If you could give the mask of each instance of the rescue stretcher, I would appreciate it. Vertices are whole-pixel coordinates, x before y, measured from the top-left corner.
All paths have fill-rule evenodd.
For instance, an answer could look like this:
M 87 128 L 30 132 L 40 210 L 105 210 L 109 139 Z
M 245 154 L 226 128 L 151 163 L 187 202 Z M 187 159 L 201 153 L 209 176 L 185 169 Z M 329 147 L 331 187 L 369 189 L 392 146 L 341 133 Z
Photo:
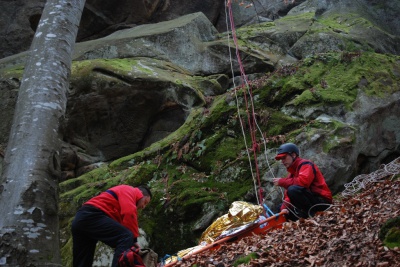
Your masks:
M 254 221 L 238 227 L 223 231 L 219 237 L 215 239 L 215 241 L 209 244 L 200 245 L 187 249 L 178 252 L 176 256 L 171 256 L 164 260 L 163 265 L 165 267 L 175 266 L 174 265 L 183 260 L 188 259 L 194 255 L 201 253 L 208 250 L 212 250 L 216 251 L 220 249 L 222 245 L 238 241 L 243 238 L 248 236 L 259 235 L 263 235 L 267 234 L 270 230 L 282 228 L 283 223 L 287 221 L 285 216 L 286 212 L 281 212 L 267 218 L 263 217 L 263 216 L 258 219 Z

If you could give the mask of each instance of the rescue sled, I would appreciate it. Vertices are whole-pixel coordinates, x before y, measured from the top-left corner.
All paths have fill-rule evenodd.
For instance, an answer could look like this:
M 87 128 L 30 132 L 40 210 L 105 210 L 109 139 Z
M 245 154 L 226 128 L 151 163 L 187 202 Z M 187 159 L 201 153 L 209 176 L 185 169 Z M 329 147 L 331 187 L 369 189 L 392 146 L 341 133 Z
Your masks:
M 187 259 L 195 255 L 208 250 L 212 250 L 216 251 L 220 249 L 223 244 L 235 242 L 243 238 L 248 236 L 259 235 L 264 235 L 273 229 L 277 229 L 281 228 L 283 223 L 286 222 L 285 213 L 282 212 L 277 214 L 270 217 L 252 222 L 245 225 L 224 231 L 212 244 L 201 245 L 184 250 L 177 253 L 177 256 L 171 256 L 164 261 L 164 267 L 168 267 L 173 266 L 179 262 L 179 261 Z

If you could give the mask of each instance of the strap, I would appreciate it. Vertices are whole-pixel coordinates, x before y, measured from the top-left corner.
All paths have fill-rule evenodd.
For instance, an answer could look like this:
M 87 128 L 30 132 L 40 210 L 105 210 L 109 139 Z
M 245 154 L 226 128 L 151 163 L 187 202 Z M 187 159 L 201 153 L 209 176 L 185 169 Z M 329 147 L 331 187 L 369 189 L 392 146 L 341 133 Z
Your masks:
M 127 266 L 125 267 L 131 266 L 131 264 L 129 260 L 128 253 L 128 251 L 125 251 L 123 254 L 123 263 Z
M 111 194 L 118 202 L 118 197 L 116 193 L 113 191 L 109 189 L 104 192 Z
M 138 253 L 139 250 L 137 248 L 133 247 L 132 247 L 127 250 L 123 252 L 121 256 L 119 261 L 124 264 L 126 265 L 123 265 L 129 267 L 138 266 L 143 266 L 143 262 L 141 262 L 141 259 Z M 122 262 L 121 260 L 122 257 Z M 132 265 L 133 264 L 135 265 Z
M 315 167 L 313 163 L 309 161 L 304 161 L 306 162 L 303 162 L 298 166 L 297 171 L 298 172 L 303 165 L 311 165 L 313 170 L 314 176 L 315 179 L 316 177 L 316 171 Z

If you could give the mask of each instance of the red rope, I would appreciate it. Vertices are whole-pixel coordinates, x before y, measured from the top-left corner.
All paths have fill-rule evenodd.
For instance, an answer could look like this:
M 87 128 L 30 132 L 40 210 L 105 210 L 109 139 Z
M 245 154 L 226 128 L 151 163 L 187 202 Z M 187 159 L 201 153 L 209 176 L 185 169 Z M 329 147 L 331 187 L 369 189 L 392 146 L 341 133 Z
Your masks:
M 259 188 L 258 192 L 259 196 L 259 201 L 262 201 L 262 192 L 260 179 L 260 175 L 257 160 L 257 151 L 259 151 L 259 146 L 256 139 L 256 117 L 254 107 L 254 103 L 251 107 L 251 116 L 250 114 L 248 98 L 246 93 L 244 89 L 243 93 L 245 101 L 246 110 L 249 128 L 251 138 L 252 142 L 252 147 L 254 158 L 257 181 L 258 181 Z M 236 50 L 236 55 L 241 75 L 242 80 L 247 86 L 248 91 L 251 99 L 253 99 L 252 89 L 249 85 L 247 77 L 245 73 L 244 67 L 240 56 L 238 42 L 235 27 L 232 10 L 231 0 L 227 4 L 229 12 L 229 18 L 231 29 L 232 35 Z M 260 204 L 262 203 L 257 203 Z

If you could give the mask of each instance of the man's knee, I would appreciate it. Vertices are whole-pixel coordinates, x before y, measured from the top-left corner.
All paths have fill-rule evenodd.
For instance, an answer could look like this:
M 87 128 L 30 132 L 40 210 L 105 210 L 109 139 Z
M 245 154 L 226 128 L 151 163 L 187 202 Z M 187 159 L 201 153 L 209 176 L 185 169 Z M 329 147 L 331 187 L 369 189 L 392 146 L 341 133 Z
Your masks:
M 295 185 L 291 185 L 293 186 L 289 186 L 287 190 L 288 197 L 291 199 L 303 195 L 306 190 L 307 189 L 301 186 Z

